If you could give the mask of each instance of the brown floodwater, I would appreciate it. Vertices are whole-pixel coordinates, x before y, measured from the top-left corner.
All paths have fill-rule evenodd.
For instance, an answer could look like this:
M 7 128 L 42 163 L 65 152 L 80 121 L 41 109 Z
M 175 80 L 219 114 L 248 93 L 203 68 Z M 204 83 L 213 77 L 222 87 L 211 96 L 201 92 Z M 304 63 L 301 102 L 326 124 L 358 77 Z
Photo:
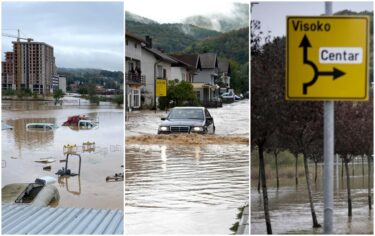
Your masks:
M 236 136 L 249 137 L 249 100 L 242 100 L 237 102 L 229 104 L 223 104 L 223 108 L 210 108 L 208 109 L 213 118 L 216 127 L 215 134 L 221 136 Z M 152 135 L 157 134 L 158 127 L 161 122 L 161 117 L 166 117 L 168 113 L 164 111 L 133 111 L 129 113 L 128 118 L 126 122 L 126 136 L 143 135 Z
M 125 210 L 126 214 L 125 227 L 126 234 L 230 234 L 229 228 L 237 221 L 236 216 L 238 212 L 237 208 L 243 206 L 249 199 L 249 167 L 248 154 L 249 145 L 208 145 L 204 146 L 194 145 L 126 145 L 126 185 Z
M 308 197 L 305 182 L 305 178 L 299 178 L 299 184 L 296 188 L 294 178 L 288 179 L 285 178 L 280 180 L 280 188 L 277 190 L 274 180 L 268 180 L 268 194 L 272 229 L 274 234 L 323 234 L 323 228 L 313 229 Z M 373 234 L 373 211 L 369 211 L 368 204 L 368 194 L 367 167 L 365 164 L 363 172 L 361 163 L 354 164 L 354 175 L 353 172 L 353 165 L 350 163 L 350 178 L 353 212 L 353 217 L 348 217 L 347 202 L 346 177 L 344 172 L 344 180 L 341 176 L 341 164 L 337 176 L 335 168 L 334 197 L 334 234 Z M 258 193 L 257 188 L 257 181 L 252 181 L 251 194 L 251 234 L 266 234 L 266 229 L 264 217 L 262 194 Z M 323 225 L 324 208 L 322 175 L 323 171 L 322 165 L 320 165 L 317 183 L 312 187 L 314 201 L 318 222 Z M 312 164 L 310 169 L 313 173 L 314 168 Z
M 63 106 L 54 106 L 52 102 L 38 101 L 2 101 L 2 122 L 15 128 L 11 130 L 2 130 L 2 187 L 11 183 L 29 183 L 42 176 L 53 176 L 58 180 L 54 185 L 58 188 L 61 200 L 55 206 L 72 207 L 97 208 L 123 209 L 123 196 L 124 182 L 106 182 L 106 177 L 124 171 L 123 164 L 123 146 L 124 134 L 123 109 L 117 107 L 108 103 L 104 103 L 99 106 L 91 106 L 84 99 L 79 101 L 75 98 L 67 97 Z M 78 152 L 82 158 L 81 175 L 67 178 L 59 178 L 54 174 L 66 164 L 59 161 L 65 159 L 63 145 L 78 145 Z M 68 116 L 85 115 L 100 122 L 98 126 L 90 130 L 79 130 L 61 126 Z M 43 131 L 26 129 L 26 124 L 32 122 L 45 122 L 58 124 L 58 128 L 51 131 Z M 71 156 L 69 160 L 69 167 L 73 172 L 78 173 L 78 158 Z M 82 144 L 87 141 L 95 143 L 95 150 L 87 151 L 82 151 Z M 49 164 L 36 163 L 42 158 L 52 158 L 57 161 Z M 51 170 L 42 170 L 47 165 L 51 166 Z
M 249 199 L 249 100 L 244 100 L 230 104 L 225 104 L 223 108 L 209 109 L 215 121 L 216 135 L 156 135 L 161 116 L 166 116 L 165 112 L 140 111 L 131 113 L 126 124 L 126 165 L 125 175 L 126 179 L 125 192 L 125 234 L 231 234 L 230 228 L 237 220 L 238 208 L 246 204 Z

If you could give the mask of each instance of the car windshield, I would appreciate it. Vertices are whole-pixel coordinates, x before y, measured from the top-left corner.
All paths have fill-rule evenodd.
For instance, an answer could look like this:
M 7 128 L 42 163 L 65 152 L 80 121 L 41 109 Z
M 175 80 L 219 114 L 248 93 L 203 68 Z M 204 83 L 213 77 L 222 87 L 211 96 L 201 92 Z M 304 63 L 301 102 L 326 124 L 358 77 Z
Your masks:
M 173 109 L 170 114 L 169 113 L 168 119 L 196 119 L 203 120 L 204 118 L 203 110 L 201 109 Z

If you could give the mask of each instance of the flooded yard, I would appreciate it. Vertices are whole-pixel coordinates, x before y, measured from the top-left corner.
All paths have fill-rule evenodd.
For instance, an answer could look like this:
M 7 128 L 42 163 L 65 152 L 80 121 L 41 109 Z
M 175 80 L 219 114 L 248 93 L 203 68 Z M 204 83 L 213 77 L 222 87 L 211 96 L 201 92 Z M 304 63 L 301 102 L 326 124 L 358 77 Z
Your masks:
M 106 177 L 123 171 L 123 142 L 124 138 L 123 129 L 123 110 L 113 105 L 107 104 L 93 107 L 82 99 L 80 106 L 73 105 L 55 106 L 50 102 L 42 102 L 2 101 L 2 122 L 15 128 L 11 130 L 2 130 L 2 186 L 13 183 L 29 183 L 42 176 L 51 176 L 59 180 L 55 184 L 60 194 L 60 200 L 55 206 L 71 207 L 100 208 L 123 209 L 123 182 L 106 182 Z M 66 164 L 59 161 L 65 159 L 63 145 L 78 145 L 78 152 L 82 157 L 81 176 L 59 178 L 54 174 Z M 61 125 L 68 117 L 74 115 L 85 115 L 100 122 L 98 126 L 88 130 L 79 130 Z M 58 129 L 47 131 L 26 129 L 26 123 L 43 122 L 54 123 L 58 125 Z M 78 173 L 78 158 L 71 156 L 69 160 L 69 167 L 73 172 Z M 88 152 L 83 152 L 82 147 L 83 142 L 95 142 L 95 150 Z M 42 158 L 52 158 L 56 161 L 49 164 L 37 163 Z M 51 166 L 51 170 L 42 170 L 47 166 Z
M 298 187 L 295 186 L 294 178 L 289 179 L 280 179 L 280 188 L 277 190 L 274 180 L 267 180 L 270 212 L 272 228 L 274 234 L 323 234 L 323 228 L 313 229 L 308 197 L 305 182 L 305 178 L 300 178 Z M 369 211 L 367 193 L 368 182 L 367 179 L 367 166 L 364 167 L 364 176 L 362 172 L 361 164 L 355 164 L 355 171 L 353 176 L 352 169 L 352 164 L 350 164 L 350 178 L 353 212 L 353 217 L 348 217 L 346 181 L 344 171 L 344 180 L 341 176 L 341 166 L 337 175 L 335 169 L 334 198 L 334 234 L 373 234 L 373 211 Z M 253 180 L 251 191 L 251 234 L 266 234 L 266 229 L 264 217 L 262 194 L 257 192 L 257 182 Z M 324 208 L 322 174 L 320 174 L 317 183 L 312 186 L 315 209 L 317 213 L 318 222 L 323 226 L 323 222 Z M 313 165 L 309 168 L 313 171 Z
M 144 111 L 132 112 L 126 125 L 126 165 L 125 176 L 126 180 L 125 193 L 125 233 L 131 234 L 231 234 L 230 228 L 237 220 L 238 208 L 247 203 L 249 198 L 249 147 L 248 143 L 249 127 L 249 100 L 245 100 L 232 104 L 225 104 L 223 108 L 208 109 L 214 118 L 216 129 L 216 135 L 156 135 L 158 126 L 161 118 L 167 116 L 165 112 Z

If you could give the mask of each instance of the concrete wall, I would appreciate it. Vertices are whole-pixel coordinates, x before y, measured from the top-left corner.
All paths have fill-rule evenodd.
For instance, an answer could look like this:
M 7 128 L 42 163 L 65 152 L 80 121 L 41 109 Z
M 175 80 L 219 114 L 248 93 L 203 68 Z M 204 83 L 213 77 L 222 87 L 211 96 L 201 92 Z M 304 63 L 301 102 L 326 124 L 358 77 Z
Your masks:
M 203 71 L 198 71 L 198 74 L 194 76 L 193 82 L 197 83 L 201 83 L 214 84 L 214 80 L 212 74 L 215 73 L 215 70 L 211 69 L 210 70 L 206 69 L 201 70 Z
M 126 39 L 128 43 L 126 46 L 125 53 L 126 53 L 126 57 L 128 57 L 132 59 L 141 60 L 142 55 L 142 51 L 141 44 L 138 42 L 129 38 L 126 38 Z M 128 71 L 127 69 L 126 71 Z
M 179 81 L 186 81 L 186 78 L 188 74 L 188 72 L 187 72 L 185 67 L 171 67 L 171 78 L 169 78 L 167 79 L 173 80 L 177 79 Z
M 153 54 L 143 49 L 142 52 L 142 61 L 141 59 L 142 67 L 142 72 L 146 77 L 146 84 L 142 89 L 142 94 L 145 98 L 144 105 L 149 106 L 153 106 L 154 100 L 154 95 L 155 77 L 154 73 L 155 67 L 155 62 L 158 65 L 162 66 L 163 69 L 166 69 L 166 75 L 167 79 L 171 78 L 171 65 L 170 63 L 158 61 Z

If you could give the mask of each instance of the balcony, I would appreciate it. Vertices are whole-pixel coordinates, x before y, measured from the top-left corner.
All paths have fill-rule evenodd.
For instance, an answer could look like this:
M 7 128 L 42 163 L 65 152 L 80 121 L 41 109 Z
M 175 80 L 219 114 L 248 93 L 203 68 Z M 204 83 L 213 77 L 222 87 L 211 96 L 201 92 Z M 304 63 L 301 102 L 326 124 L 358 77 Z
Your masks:
M 126 84 L 131 85 L 145 85 L 146 81 L 146 79 L 145 75 L 141 75 L 134 73 L 130 73 L 130 72 L 125 74 L 126 78 L 125 78 L 126 80 Z

